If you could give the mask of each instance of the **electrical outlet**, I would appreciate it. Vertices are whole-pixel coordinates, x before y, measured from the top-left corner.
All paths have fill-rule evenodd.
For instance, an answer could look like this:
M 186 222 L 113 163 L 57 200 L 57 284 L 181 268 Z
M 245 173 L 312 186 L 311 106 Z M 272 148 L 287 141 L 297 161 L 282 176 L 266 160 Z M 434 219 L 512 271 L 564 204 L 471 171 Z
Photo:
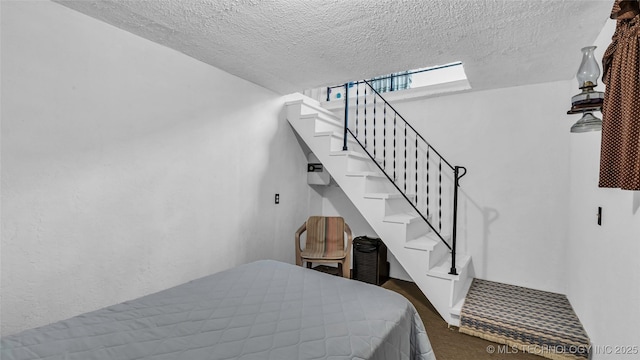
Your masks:
M 280 202 L 280 195 L 276 193 L 275 196 L 274 201 L 275 199 L 275 204 L 279 204 Z

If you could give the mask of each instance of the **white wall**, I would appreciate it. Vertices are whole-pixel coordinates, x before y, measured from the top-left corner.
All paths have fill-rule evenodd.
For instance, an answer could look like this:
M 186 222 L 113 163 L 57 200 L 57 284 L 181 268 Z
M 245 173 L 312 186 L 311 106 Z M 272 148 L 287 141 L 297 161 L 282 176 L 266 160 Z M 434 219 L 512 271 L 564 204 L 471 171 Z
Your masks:
M 264 258 L 294 262 L 293 232 L 308 217 L 310 192 L 306 182 L 306 158 L 283 114 L 283 99 L 274 93 L 164 47 L 135 36 L 51 2 L 2 1 L 2 157 L 1 332 L 6 335 L 153 292 L 242 263 Z M 273 196 L 280 192 L 281 205 L 274 205 Z
M 640 192 L 598 187 L 601 132 L 571 134 L 570 139 L 570 217 L 566 270 L 568 289 L 568 297 L 595 346 L 593 359 L 624 359 L 637 358 L 640 335 L 640 268 Z M 615 26 L 615 21 L 609 21 L 596 41 L 596 58 L 601 59 L 604 51 L 610 42 Z M 636 346 L 636 355 L 616 353 L 617 346 Z M 602 225 L 597 226 L 596 215 L 598 206 L 603 208 Z

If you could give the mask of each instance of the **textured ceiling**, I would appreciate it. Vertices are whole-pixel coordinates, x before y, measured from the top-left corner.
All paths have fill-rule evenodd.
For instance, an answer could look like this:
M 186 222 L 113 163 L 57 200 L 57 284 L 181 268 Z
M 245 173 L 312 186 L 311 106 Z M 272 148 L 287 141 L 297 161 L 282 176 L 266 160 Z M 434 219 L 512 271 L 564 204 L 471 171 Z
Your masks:
M 392 72 L 462 61 L 472 87 L 477 90 L 569 79 L 574 76 L 581 58 L 580 48 L 593 43 L 608 18 L 613 1 L 605 0 L 429 0 L 156 0 L 53 0 L 63 5 L 132 33 L 169 47 L 245 79 L 284 94 L 320 86 L 337 84 Z

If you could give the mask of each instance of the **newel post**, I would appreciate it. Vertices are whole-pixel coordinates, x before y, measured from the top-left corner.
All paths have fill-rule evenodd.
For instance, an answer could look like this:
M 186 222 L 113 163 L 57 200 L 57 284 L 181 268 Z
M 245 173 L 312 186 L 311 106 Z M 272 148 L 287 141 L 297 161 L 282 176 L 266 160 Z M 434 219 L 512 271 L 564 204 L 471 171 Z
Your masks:
M 452 253 L 452 259 L 451 268 L 449 274 L 453 275 L 457 275 L 456 264 L 456 251 L 457 229 L 457 213 L 459 180 L 466 174 L 466 168 L 459 166 L 454 166 L 454 186 L 453 209 L 453 216 L 452 239 L 451 249 Z M 464 171 L 460 174 L 461 169 Z
M 348 139 L 348 122 L 349 100 L 349 96 L 348 92 L 349 88 L 349 84 L 345 82 L 344 87 L 345 106 L 344 113 L 344 123 L 343 144 L 343 151 L 347 151 L 348 149 L 347 143 Z

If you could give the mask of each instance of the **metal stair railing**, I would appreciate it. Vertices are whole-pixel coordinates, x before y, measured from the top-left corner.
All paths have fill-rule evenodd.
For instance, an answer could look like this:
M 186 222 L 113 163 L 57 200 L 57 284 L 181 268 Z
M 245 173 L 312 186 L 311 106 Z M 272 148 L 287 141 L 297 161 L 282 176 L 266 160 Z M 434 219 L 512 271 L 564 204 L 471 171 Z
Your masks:
M 348 136 L 351 135 L 387 178 L 451 252 L 451 266 L 449 274 L 457 275 L 456 263 L 457 209 L 459 181 L 468 172 L 465 167 L 452 165 L 432 146 L 380 94 L 372 85 L 370 81 L 362 80 L 344 84 L 344 133 L 343 152 L 348 150 Z M 450 202 L 448 203 L 451 214 L 450 222 L 451 236 L 450 243 L 445 239 L 443 223 L 448 221 L 443 218 L 443 207 L 447 207 L 447 203 L 443 204 L 443 174 L 450 180 Z M 355 87 L 356 92 L 353 110 L 349 106 L 350 88 Z M 354 121 L 350 122 L 350 112 L 354 113 Z

